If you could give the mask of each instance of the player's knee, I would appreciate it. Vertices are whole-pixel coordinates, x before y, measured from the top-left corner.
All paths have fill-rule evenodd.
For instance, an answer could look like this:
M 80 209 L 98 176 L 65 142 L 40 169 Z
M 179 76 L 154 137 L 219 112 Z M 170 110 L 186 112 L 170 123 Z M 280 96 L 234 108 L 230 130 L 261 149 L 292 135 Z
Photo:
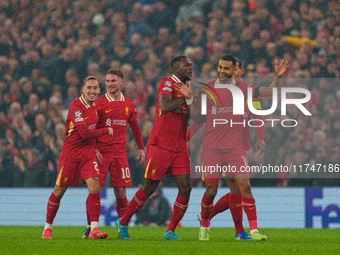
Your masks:
M 90 193 L 95 194 L 100 194 L 101 190 L 101 185 L 100 187 L 99 182 L 92 182 L 89 186 L 88 184 L 89 191 Z
M 61 198 L 62 198 L 67 188 L 68 187 L 63 187 L 56 185 L 53 192 L 56 197 Z
M 240 183 L 242 185 L 239 185 L 239 188 L 242 194 L 249 194 L 247 195 L 251 194 L 251 187 L 250 182 L 249 180 L 245 180 Z
M 116 198 L 121 199 L 125 198 L 126 196 L 126 191 L 125 187 L 114 187 L 114 193 L 116 197 Z
M 209 189 L 211 190 L 207 190 L 206 193 L 206 197 L 209 199 L 214 199 L 217 193 L 217 190 L 213 189 Z

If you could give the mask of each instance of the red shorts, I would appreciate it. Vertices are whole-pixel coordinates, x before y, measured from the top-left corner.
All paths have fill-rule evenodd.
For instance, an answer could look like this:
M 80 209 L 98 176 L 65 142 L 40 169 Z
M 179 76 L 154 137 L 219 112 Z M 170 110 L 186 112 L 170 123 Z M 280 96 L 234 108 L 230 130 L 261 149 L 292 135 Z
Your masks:
M 105 186 L 108 173 L 110 173 L 110 187 L 119 187 L 132 186 L 130 168 L 129 169 L 128 159 L 127 155 L 123 155 L 123 157 L 115 158 L 103 158 L 101 163 L 99 164 L 100 176 L 100 184 L 101 186 Z
M 145 178 L 155 180 L 161 180 L 165 174 L 169 177 L 170 176 L 183 175 L 185 174 L 190 175 L 190 160 L 188 151 L 185 147 L 181 152 L 175 152 L 160 148 L 156 146 L 150 145 L 147 148 L 147 157 L 146 163 Z
M 227 149 L 223 150 L 219 149 L 209 149 L 202 151 L 201 161 L 202 165 L 200 170 L 202 174 L 202 180 L 206 182 L 218 182 L 221 177 L 224 178 L 246 173 L 247 168 L 248 164 L 246 156 L 246 151 L 242 149 L 236 148 L 238 149 Z
M 79 176 L 84 181 L 89 178 L 96 177 L 100 177 L 99 174 L 99 170 L 96 158 L 92 157 L 93 158 L 89 158 L 82 161 L 76 162 L 61 160 L 59 162 L 58 169 L 58 173 L 57 177 L 56 184 L 60 186 L 78 186 L 79 180 Z

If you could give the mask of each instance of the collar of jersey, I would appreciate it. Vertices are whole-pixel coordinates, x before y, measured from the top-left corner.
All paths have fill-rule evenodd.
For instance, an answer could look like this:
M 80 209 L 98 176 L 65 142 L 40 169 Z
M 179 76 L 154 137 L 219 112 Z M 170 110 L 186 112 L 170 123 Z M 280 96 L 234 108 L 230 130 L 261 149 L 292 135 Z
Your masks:
M 119 100 L 116 100 L 110 96 L 108 92 L 105 94 L 105 95 L 108 100 L 108 101 L 112 102 L 115 101 L 125 101 L 125 98 L 121 92 L 121 96 Z
M 83 105 L 84 105 L 86 109 L 90 108 L 90 106 L 86 101 L 84 97 L 84 95 L 82 95 L 79 99 Z
M 231 83 L 229 84 L 224 84 L 226 85 L 230 85 L 235 86 L 236 84 L 236 80 L 233 78 Z M 216 84 L 221 84 L 219 78 L 215 81 L 214 87 L 215 86 L 216 88 Z
M 177 76 L 173 75 L 172 76 L 171 78 L 178 84 L 182 83 L 182 82 Z

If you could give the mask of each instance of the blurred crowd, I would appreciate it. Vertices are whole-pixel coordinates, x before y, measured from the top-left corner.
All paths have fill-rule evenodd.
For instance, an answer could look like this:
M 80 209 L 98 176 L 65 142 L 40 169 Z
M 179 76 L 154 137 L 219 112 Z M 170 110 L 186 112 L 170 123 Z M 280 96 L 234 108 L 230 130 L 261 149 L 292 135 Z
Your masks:
M 111 68 L 120 68 L 125 75 L 124 95 L 134 100 L 145 143 L 152 128 L 155 111 L 157 89 L 160 78 L 171 75 L 170 62 L 174 56 L 184 54 L 192 60 L 195 78 L 216 79 L 217 61 L 222 54 L 227 53 L 239 58 L 244 64 L 244 79 L 260 80 L 273 77 L 274 59 L 289 59 L 290 67 L 286 74 L 285 86 L 303 87 L 312 92 L 312 98 L 306 106 L 314 116 L 305 116 L 295 107 L 288 107 L 288 116 L 280 116 L 279 110 L 269 117 L 281 119 L 289 118 L 298 120 L 298 127 L 286 128 L 277 123 L 274 129 L 266 122 L 265 138 L 268 148 L 262 157 L 252 150 L 248 154 L 249 164 L 270 163 L 274 165 L 307 163 L 340 164 L 340 89 L 339 85 L 340 71 L 340 6 L 337 0 L 247 0 L 186 0 L 182 1 L 160 0 L 139 1 L 129 0 L 1 0 L 0 8 L 0 187 L 35 187 L 54 186 L 60 150 L 65 137 L 65 119 L 70 103 L 79 97 L 83 79 L 88 75 L 95 75 L 101 83 L 101 94 L 105 93 L 104 83 L 106 71 Z M 293 178 L 298 176 L 284 174 L 276 175 L 271 179 L 254 179 L 254 186 L 301 186 L 340 185 L 333 172 L 325 178 Z M 127 145 L 134 186 L 143 183 L 144 166 L 139 166 L 135 159 L 137 148 L 129 132 Z M 262 100 L 263 109 L 270 109 L 270 100 Z M 256 141 L 256 133 L 252 129 L 251 144 Z M 198 179 L 194 185 L 202 184 Z

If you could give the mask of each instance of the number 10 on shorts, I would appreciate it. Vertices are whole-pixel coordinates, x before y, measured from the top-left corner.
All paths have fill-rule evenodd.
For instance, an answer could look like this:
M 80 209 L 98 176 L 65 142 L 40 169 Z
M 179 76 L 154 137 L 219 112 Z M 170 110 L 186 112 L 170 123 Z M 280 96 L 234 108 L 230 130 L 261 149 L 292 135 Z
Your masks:
M 121 167 L 122 175 L 122 179 L 130 178 L 130 176 L 131 176 L 129 167 L 124 168 L 126 169 L 122 168 Z

